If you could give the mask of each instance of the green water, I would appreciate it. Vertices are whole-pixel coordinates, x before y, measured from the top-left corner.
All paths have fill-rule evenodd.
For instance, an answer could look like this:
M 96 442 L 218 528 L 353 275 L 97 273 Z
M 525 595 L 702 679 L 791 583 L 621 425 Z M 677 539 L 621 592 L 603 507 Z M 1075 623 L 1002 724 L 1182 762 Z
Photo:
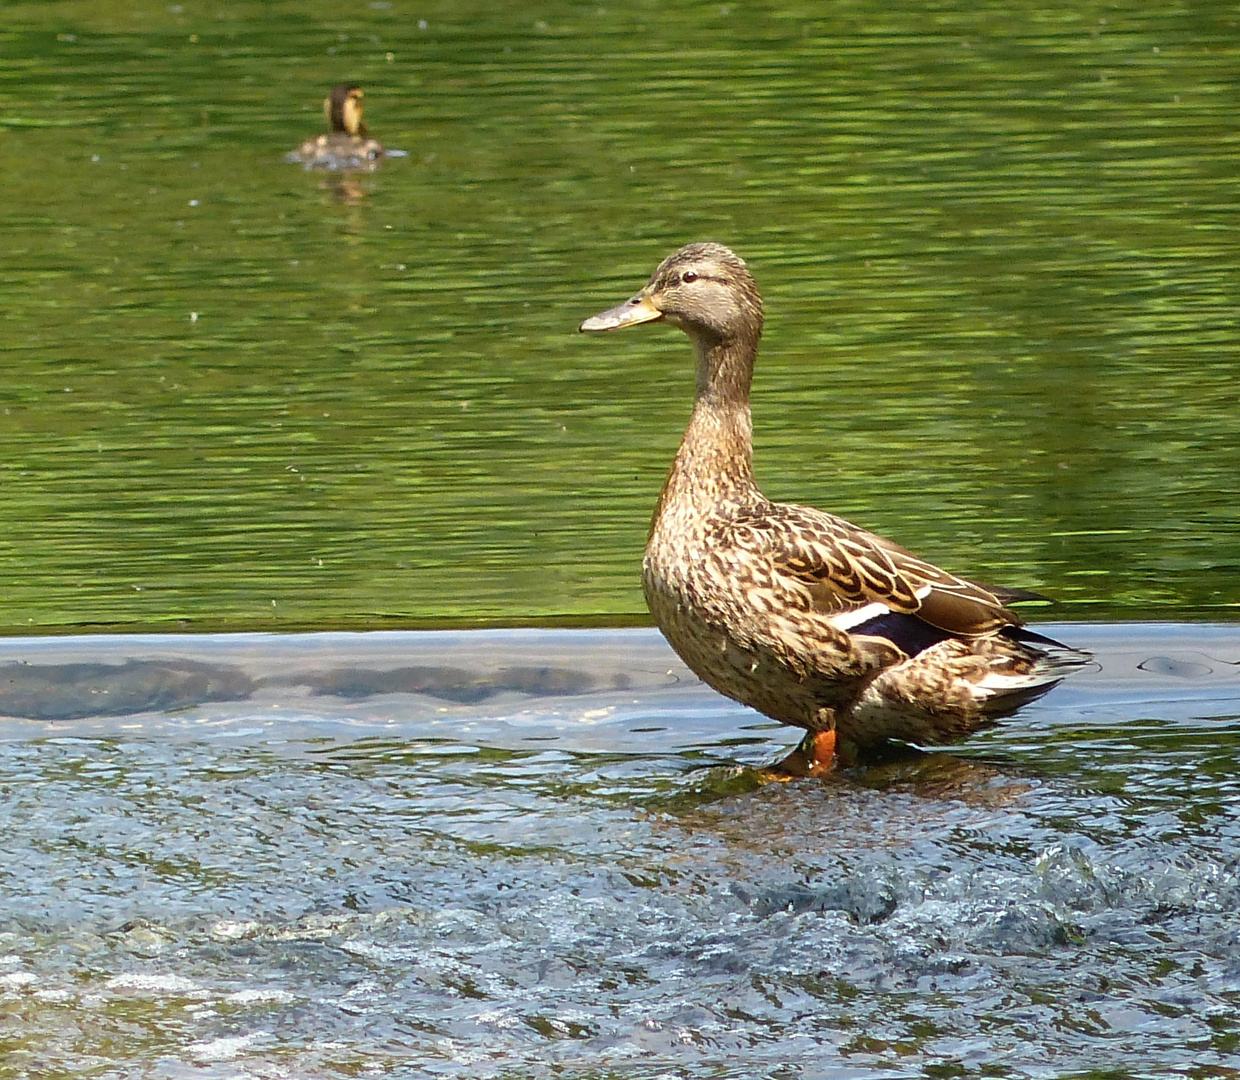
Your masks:
M 754 394 L 758 476 L 768 493 L 838 511 L 966 574 L 1057 596 L 1056 618 L 1233 618 L 1240 606 L 1240 412 L 1236 384 L 1240 143 L 1233 90 L 1240 61 L 1240 13 L 1231 5 L 856 2 L 723 4 L 199 3 L 8 3 L 0 36 L 0 229 L 2 236 L 0 435 L 0 631 L 45 631 L 87 624 L 277 628 L 375 625 L 405 619 L 618 619 L 644 611 L 637 574 L 650 510 L 689 410 L 692 383 L 687 341 L 663 326 L 586 339 L 576 324 L 636 290 L 662 255 L 689 239 L 720 239 L 747 258 L 767 298 L 767 330 Z M 364 84 L 372 133 L 410 154 L 343 188 L 280 161 L 283 153 L 321 128 L 320 99 L 342 77 Z

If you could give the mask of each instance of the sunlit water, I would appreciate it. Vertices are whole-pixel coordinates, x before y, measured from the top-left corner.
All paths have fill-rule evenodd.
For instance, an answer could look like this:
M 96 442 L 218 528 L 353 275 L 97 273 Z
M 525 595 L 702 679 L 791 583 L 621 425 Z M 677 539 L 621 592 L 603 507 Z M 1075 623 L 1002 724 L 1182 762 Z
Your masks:
M 0 407 L 0 625 L 15 630 L 100 624 L 271 628 L 375 625 L 380 619 L 627 615 L 643 611 L 636 570 L 653 502 L 688 414 L 692 385 L 688 343 L 670 327 L 588 339 L 575 333 L 580 320 L 633 293 L 662 256 L 692 238 L 725 241 L 748 259 L 767 299 L 767 330 L 754 389 L 758 477 L 771 494 L 840 512 L 967 575 L 1055 595 L 1075 618 L 1233 618 L 1238 604 L 1240 421 L 1235 389 L 1240 151 L 1232 86 L 1240 63 L 1240 16 L 1228 5 L 917 2 L 472 5 L 458 1 L 132 4 L 6 3 L 0 35 L 0 226 L 4 234 Z M 284 153 L 321 129 L 321 97 L 343 77 L 363 84 L 373 133 L 409 154 L 346 187 L 282 162 Z
M 690 408 L 689 347 L 668 327 L 584 340 L 580 320 L 634 292 L 665 253 L 693 238 L 725 241 L 749 260 L 768 304 L 754 400 L 759 479 L 771 494 L 843 513 L 964 574 L 1057 597 L 1056 617 L 1232 619 L 1240 602 L 1240 429 L 1235 370 L 1240 154 L 1234 91 L 1240 15 L 1226 5 L 924 2 L 472 5 L 464 1 L 132 4 L 6 3 L 0 34 L 0 165 L 4 284 L 0 292 L 0 628 L 362 627 L 432 620 L 628 619 L 642 612 L 637 569 L 650 510 Z M 1233 628 L 1068 626 L 1062 635 L 1096 650 L 1102 665 L 950 755 L 912 756 L 819 782 L 768 783 L 759 771 L 796 738 L 690 682 L 652 632 L 393 637 L 32 639 L 1 651 L 0 890 L 0 1078 L 675 1077 L 1233 1076 L 1240 1067 L 1240 860 L 1236 822 L 1240 643 Z M 283 164 L 283 154 L 320 128 L 319 100 L 342 77 L 364 84 L 372 132 L 410 155 L 345 183 Z
M 660 1077 L 1227 1076 L 1240 1067 L 1240 637 L 1233 628 L 1057 626 L 1049 630 L 1095 651 L 1099 663 L 1011 720 L 949 753 L 907 756 L 823 781 L 768 782 L 760 771 L 797 737 L 696 684 L 652 631 L 32 639 L 3 646 L 0 734 L 0 1077 Z

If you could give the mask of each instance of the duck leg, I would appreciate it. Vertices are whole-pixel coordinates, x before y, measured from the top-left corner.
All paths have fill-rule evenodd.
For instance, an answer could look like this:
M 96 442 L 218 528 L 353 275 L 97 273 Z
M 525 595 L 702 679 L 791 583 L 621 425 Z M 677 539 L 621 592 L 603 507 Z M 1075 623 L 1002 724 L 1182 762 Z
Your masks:
M 836 747 L 836 736 L 834 730 L 809 731 L 800 743 L 783 760 L 761 771 L 773 778 L 782 780 L 809 777 L 822 777 L 828 774 L 837 758 Z
M 808 731 L 800 747 L 805 756 L 808 768 L 808 775 L 815 777 L 826 776 L 838 756 L 834 709 L 823 707 L 816 712 L 817 727 Z
M 807 761 L 809 775 L 815 777 L 825 776 L 831 768 L 836 756 L 836 734 L 834 730 L 810 731 L 801 745 Z

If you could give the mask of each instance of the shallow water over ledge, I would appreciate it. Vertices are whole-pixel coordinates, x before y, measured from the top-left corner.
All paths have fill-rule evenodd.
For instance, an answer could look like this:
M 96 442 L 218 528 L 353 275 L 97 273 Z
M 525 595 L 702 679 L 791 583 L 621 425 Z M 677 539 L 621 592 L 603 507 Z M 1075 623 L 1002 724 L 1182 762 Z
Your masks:
M 822 1077 L 1149 1075 L 1231 1076 L 1240 1060 L 1240 626 L 1073 625 L 1042 628 L 1095 652 L 1098 663 L 1010 721 L 945 754 L 909 754 L 825 781 L 764 782 L 759 771 L 797 736 L 717 697 L 686 673 L 652 630 L 111 637 L 7 640 L 0 652 L 0 840 L 0 1076 L 235 1077 L 429 1076 Z

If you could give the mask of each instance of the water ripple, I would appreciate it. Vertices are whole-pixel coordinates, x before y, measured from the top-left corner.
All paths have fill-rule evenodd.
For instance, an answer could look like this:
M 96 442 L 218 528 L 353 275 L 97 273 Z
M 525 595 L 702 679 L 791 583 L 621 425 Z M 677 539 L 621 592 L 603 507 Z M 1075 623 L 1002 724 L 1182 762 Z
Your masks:
M 658 670 L 649 632 L 184 639 L 185 656 L 240 668 L 258 697 L 230 704 L 204 698 L 215 736 L 202 738 L 193 711 L 59 721 L 42 737 L 12 720 L 0 745 L 0 999 L 20 1034 L 9 1040 L 10 1059 L 29 1075 L 148 1061 L 153 1075 L 323 1076 L 414 1067 L 425 1076 L 902 1076 L 1174 1071 L 1185 1057 L 1221 1072 L 1240 1066 L 1240 847 L 1235 734 L 1240 682 L 1232 673 L 1144 664 L 1149 656 L 1237 655 L 1234 634 L 1209 628 L 1058 627 L 1095 650 L 1100 666 L 954 754 L 908 754 L 824 781 L 768 782 L 759 769 L 789 737 L 685 680 L 675 697 L 659 682 L 619 691 L 608 670 Z M 317 655 L 324 669 L 374 671 L 440 663 L 446 641 L 456 668 L 484 680 L 536 654 L 589 676 L 585 692 L 457 702 L 387 686 L 360 729 L 357 697 L 323 695 L 310 666 L 273 688 L 265 673 Z M 85 639 L 25 643 L 26 654 L 107 663 L 109 649 L 141 659 L 133 641 Z M 280 721 L 255 725 L 269 694 L 291 695 Z M 435 719 L 447 707 L 473 734 L 456 740 Z M 167 659 L 174 639 L 150 638 Z

